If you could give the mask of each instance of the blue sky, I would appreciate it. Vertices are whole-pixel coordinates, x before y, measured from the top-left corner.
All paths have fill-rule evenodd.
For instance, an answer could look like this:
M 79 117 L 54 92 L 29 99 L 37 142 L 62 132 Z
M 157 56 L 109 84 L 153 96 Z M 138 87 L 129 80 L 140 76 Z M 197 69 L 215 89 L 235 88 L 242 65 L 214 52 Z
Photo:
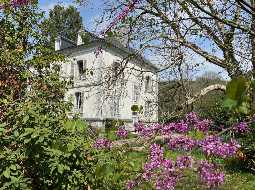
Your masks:
M 103 6 L 104 8 L 103 1 L 101 0 L 88 0 L 88 4 L 83 6 L 79 6 L 77 7 L 77 4 L 73 4 L 73 0 L 39 0 L 41 9 L 47 12 L 55 6 L 53 5 L 60 4 L 64 6 L 75 5 L 78 9 L 79 12 L 83 19 L 83 23 L 85 28 L 90 31 L 93 30 L 94 26 L 94 19 L 98 18 L 103 11 Z M 226 71 L 215 65 L 207 63 L 203 63 L 199 68 L 199 72 L 194 73 L 194 78 L 202 74 L 206 71 L 212 71 L 217 73 L 225 79 L 230 79 L 227 75 Z M 201 58 L 197 58 L 197 60 L 192 60 L 195 62 L 204 62 Z M 205 46 L 208 44 L 204 44 Z
M 81 6 L 77 6 L 77 4 L 73 4 L 73 1 L 71 0 L 39 0 L 41 9 L 47 12 L 51 9 L 57 4 L 60 4 L 64 6 L 75 5 L 78 9 L 83 19 L 83 22 L 86 29 L 91 30 L 93 27 L 93 20 L 99 16 L 102 12 L 103 4 L 102 0 L 89 0 L 89 2 L 87 5 Z

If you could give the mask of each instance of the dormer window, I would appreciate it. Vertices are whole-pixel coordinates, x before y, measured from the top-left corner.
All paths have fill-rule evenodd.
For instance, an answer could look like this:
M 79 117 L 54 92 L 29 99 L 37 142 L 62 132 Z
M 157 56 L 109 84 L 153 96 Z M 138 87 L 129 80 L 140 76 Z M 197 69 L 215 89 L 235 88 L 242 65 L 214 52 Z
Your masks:
M 79 60 L 78 62 L 77 60 L 78 72 L 78 76 L 80 80 L 82 80 L 86 78 L 86 61 L 84 60 Z

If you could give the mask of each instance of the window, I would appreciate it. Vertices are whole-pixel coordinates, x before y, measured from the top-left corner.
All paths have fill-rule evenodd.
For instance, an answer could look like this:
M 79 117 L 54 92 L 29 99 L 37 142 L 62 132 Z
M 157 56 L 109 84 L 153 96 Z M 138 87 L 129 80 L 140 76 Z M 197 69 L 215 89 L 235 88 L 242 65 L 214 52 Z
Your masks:
M 84 60 L 79 60 L 78 62 L 77 60 L 78 72 L 78 76 L 80 80 L 82 80 L 86 78 L 86 61 Z
M 112 73 L 113 77 L 112 75 L 113 80 L 117 80 L 120 70 L 120 67 L 118 62 L 114 62 L 112 68 Z
M 113 111 L 114 117 L 118 117 L 120 114 L 120 99 L 121 98 L 118 97 L 114 98 L 113 104 L 114 102 Z
M 133 103 L 138 103 L 140 94 L 139 86 L 134 84 L 133 87 Z
M 111 110 L 112 117 L 119 117 L 120 113 L 120 97 L 116 95 L 114 96 L 112 96 L 111 99 L 112 103 Z
M 83 102 L 83 94 L 80 92 L 76 92 L 75 95 L 75 108 L 78 110 L 82 110 Z
M 145 92 L 148 92 L 152 90 L 151 87 L 152 89 L 152 81 L 150 76 L 146 76 L 145 81 Z
M 151 101 L 147 101 L 145 102 L 144 111 L 144 116 L 147 117 L 151 117 L 152 115 L 152 102 Z

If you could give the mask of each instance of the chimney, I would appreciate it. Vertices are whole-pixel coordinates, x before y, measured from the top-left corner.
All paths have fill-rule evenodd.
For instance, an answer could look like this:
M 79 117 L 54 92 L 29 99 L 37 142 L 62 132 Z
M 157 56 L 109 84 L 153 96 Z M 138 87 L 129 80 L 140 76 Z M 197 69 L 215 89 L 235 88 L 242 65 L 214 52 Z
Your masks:
M 56 36 L 55 43 L 55 51 L 57 51 L 61 49 L 61 43 L 62 41 L 60 36 L 58 36 L 57 38 Z
M 77 42 L 77 46 L 84 44 L 83 40 L 82 39 L 82 35 L 84 32 L 82 29 L 78 31 Z

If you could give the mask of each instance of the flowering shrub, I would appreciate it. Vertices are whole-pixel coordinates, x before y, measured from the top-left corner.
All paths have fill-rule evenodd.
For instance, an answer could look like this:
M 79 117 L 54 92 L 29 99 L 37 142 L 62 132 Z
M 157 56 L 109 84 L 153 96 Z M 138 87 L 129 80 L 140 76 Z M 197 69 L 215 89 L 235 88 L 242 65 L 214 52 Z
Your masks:
M 128 136 L 128 131 L 123 127 L 119 127 L 116 133 L 116 135 L 120 138 L 127 138 Z
M 250 130 L 251 130 L 246 122 L 240 122 L 240 123 L 233 126 L 233 129 L 235 133 L 240 134 L 246 134 L 250 132 Z
M 189 151 L 193 149 L 197 144 L 197 141 L 189 137 L 185 136 L 180 136 L 182 137 L 177 137 L 169 140 L 168 145 L 169 149 L 172 150 L 180 150 Z
M 199 121 L 197 121 L 194 125 L 195 129 L 197 129 L 199 131 L 205 132 L 209 130 L 209 128 L 212 123 L 212 121 L 207 119 Z
M 110 149 L 111 147 L 111 142 L 108 140 L 104 138 L 98 138 L 94 144 L 94 147 L 98 149 Z
M 198 171 L 200 179 L 208 188 L 213 189 L 211 188 L 216 188 L 224 183 L 224 173 L 217 170 L 217 166 L 214 164 L 210 163 L 207 161 L 201 161 L 200 165 L 199 166 Z
M 234 156 L 239 148 L 240 148 L 240 146 L 235 140 L 231 139 L 229 143 L 224 143 L 219 137 L 213 136 L 209 136 L 200 142 L 200 145 L 205 155 L 210 156 L 215 156 L 223 158 L 226 158 Z
M 224 173 L 220 170 L 220 166 L 215 162 L 219 159 L 227 159 L 235 156 L 239 150 L 240 146 L 236 140 L 231 139 L 227 142 L 215 135 L 211 135 L 209 130 L 212 123 L 212 120 L 201 119 L 193 112 L 186 115 L 185 119 L 174 123 L 163 124 L 153 124 L 147 125 L 141 122 L 135 123 L 135 130 L 140 138 L 142 138 L 148 143 L 149 155 L 140 172 L 136 173 L 131 180 L 128 181 L 125 188 L 129 190 L 138 188 L 141 189 L 149 184 L 149 189 L 165 190 L 174 189 L 179 182 L 185 177 L 185 171 L 188 171 L 197 174 L 199 181 L 207 188 L 216 189 L 224 183 Z M 197 160 L 191 156 L 192 151 L 199 151 L 203 153 L 205 157 L 205 160 Z M 231 129 L 237 132 L 237 128 L 241 134 L 248 128 L 243 122 L 238 125 L 236 125 Z M 168 151 L 179 151 L 180 155 L 175 159 L 170 159 L 166 156 Z M 120 127 L 116 134 L 120 137 L 126 137 L 126 131 Z M 203 133 L 203 137 L 201 140 L 189 135 L 193 132 L 196 133 Z M 155 142 L 156 137 L 163 137 L 163 143 L 159 144 L 157 141 Z

